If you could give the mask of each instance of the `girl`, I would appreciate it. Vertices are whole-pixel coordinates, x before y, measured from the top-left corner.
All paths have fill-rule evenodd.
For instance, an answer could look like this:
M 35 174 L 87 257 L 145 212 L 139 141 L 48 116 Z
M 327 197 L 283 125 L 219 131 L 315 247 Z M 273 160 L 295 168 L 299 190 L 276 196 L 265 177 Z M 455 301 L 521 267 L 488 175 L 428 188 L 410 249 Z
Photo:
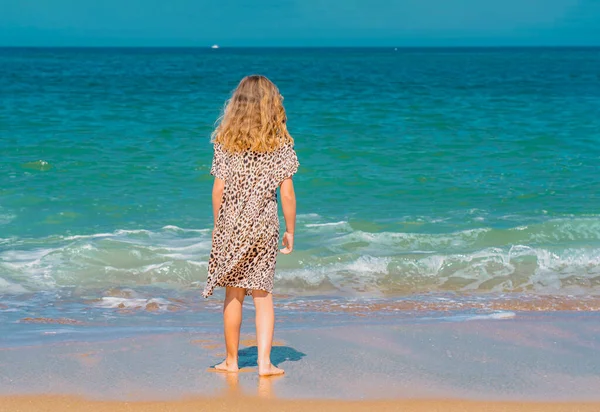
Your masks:
M 205 298 L 212 294 L 215 287 L 226 287 L 224 307 L 224 332 L 227 355 L 225 361 L 215 367 L 218 371 L 238 372 L 238 351 L 242 313 L 242 306 L 245 295 L 252 295 L 255 305 L 259 376 L 284 374 L 283 370 L 271 364 L 270 357 L 274 328 L 274 314 L 272 293 L 274 273 L 279 240 L 279 223 L 277 205 L 277 190 L 279 186 L 286 227 L 283 237 L 284 255 L 293 251 L 296 213 L 296 201 L 291 177 L 296 173 L 299 164 L 293 146 L 293 140 L 286 128 L 286 114 L 282 103 L 283 99 L 275 85 L 264 76 L 253 75 L 244 78 L 233 93 L 213 134 L 214 155 L 211 173 L 215 178 L 213 189 L 213 203 L 214 225 L 212 249 L 210 254 L 207 283 L 203 294 Z

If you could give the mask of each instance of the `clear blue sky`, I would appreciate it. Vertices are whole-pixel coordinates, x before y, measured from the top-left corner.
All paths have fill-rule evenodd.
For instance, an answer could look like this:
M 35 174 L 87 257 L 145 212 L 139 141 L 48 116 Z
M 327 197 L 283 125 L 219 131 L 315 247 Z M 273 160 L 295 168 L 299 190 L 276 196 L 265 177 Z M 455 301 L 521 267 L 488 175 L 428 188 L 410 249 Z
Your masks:
M 217 43 L 223 46 L 370 46 L 542 45 L 600 45 L 600 0 L 0 0 L 0 46 L 206 46 Z

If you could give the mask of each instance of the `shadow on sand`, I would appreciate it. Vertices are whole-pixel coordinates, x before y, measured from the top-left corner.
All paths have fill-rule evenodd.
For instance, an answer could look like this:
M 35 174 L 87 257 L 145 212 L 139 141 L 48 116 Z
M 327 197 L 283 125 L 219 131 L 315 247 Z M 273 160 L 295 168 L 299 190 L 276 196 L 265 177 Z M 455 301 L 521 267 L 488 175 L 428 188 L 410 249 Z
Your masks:
M 291 347 L 285 346 L 273 346 L 271 352 L 271 363 L 276 366 L 285 361 L 298 361 L 307 355 Z M 239 357 L 238 362 L 239 368 L 253 367 L 257 367 L 257 346 L 252 346 L 239 350 L 238 355 Z

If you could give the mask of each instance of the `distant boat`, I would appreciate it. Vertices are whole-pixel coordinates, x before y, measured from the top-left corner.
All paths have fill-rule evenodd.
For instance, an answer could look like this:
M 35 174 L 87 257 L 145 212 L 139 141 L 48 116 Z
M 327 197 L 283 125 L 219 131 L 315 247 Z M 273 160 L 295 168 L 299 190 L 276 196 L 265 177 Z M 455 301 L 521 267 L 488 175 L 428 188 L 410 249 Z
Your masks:
M 215 44 L 210 47 L 213 49 L 217 49 L 220 47 L 216 44 Z

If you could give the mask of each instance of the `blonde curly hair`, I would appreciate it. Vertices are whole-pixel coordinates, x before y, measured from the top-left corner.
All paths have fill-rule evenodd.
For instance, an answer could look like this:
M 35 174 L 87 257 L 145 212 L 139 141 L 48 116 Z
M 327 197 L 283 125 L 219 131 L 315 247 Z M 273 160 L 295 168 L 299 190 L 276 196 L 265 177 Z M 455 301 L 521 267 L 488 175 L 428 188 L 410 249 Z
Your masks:
M 226 151 L 233 152 L 251 151 L 260 152 L 271 152 L 286 144 L 293 144 L 293 140 L 286 127 L 286 113 L 282 103 L 283 99 L 277 87 L 266 76 L 252 75 L 243 78 L 226 104 L 221 117 L 217 120 L 217 125 L 211 136 L 212 142 L 221 144 Z

